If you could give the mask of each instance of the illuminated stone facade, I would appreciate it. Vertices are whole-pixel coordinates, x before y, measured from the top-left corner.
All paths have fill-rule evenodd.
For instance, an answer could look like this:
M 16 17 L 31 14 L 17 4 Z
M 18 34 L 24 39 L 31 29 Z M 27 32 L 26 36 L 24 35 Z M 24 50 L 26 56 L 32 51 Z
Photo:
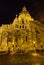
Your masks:
M 19 49 L 20 50 L 22 50 L 26 51 L 38 49 L 39 50 L 44 50 L 44 28 L 43 24 L 41 24 L 38 20 L 34 20 L 30 15 L 28 11 L 27 11 L 25 7 L 24 6 L 22 10 L 20 14 L 19 12 L 19 16 L 16 15 L 16 17 L 13 22 L 14 23 L 7 25 L 9 24 L 3 25 L 0 27 L 0 51 L 8 51 L 6 50 L 10 49 L 10 51 L 15 51 Z

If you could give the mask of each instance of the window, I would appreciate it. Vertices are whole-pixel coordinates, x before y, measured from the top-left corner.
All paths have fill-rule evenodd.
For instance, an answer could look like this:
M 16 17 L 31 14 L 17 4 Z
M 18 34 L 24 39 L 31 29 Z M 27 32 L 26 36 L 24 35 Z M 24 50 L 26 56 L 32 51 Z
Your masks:
M 27 23 L 27 20 L 26 21 Z
M 22 24 L 24 24 L 24 20 L 22 18 Z
M 43 45 L 41 45 L 41 48 L 43 48 Z
M 11 36 L 8 36 L 8 42 L 11 42 L 12 40 Z
M 27 40 L 27 35 L 26 37 L 26 42 Z
M 26 25 L 25 28 L 26 30 Z
M 17 23 L 15 27 L 18 28 L 18 27 Z
M 21 29 L 21 26 L 20 27 Z
M 21 27 L 24 28 L 24 25 Z
M 40 31 L 36 28 L 35 27 L 36 37 L 37 43 L 41 43 Z
M 39 29 L 38 31 L 36 27 L 35 30 L 38 35 L 39 33 L 40 35 Z

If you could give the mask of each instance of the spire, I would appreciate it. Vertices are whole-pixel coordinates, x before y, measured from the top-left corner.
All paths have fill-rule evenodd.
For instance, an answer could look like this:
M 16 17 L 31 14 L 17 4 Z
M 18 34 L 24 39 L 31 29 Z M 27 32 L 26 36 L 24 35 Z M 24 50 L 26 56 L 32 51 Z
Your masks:
M 26 7 L 24 6 L 22 10 L 23 11 L 27 11 Z

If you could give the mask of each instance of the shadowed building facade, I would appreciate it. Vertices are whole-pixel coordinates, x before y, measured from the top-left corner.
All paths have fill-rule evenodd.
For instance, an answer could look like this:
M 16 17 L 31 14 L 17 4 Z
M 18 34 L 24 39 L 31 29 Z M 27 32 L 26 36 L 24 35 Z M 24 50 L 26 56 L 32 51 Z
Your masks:
M 41 24 L 38 20 L 34 20 L 24 6 L 22 10 L 20 14 L 19 12 L 19 16 L 16 15 L 16 17 L 13 22 L 14 23 L 7 25 L 9 24 L 3 25 L 0 27 L 0 51 L 4 50 L 3 51 L 10 49 L 10 51 L 24 50 L 26 52 L 30 51 L 28 50 L 33 50 L 37 49 L 40 50 L 44 50 L 44 28 L 43 24 Z M 35 15 L 36 15 L 36 14 L 35 13 Z

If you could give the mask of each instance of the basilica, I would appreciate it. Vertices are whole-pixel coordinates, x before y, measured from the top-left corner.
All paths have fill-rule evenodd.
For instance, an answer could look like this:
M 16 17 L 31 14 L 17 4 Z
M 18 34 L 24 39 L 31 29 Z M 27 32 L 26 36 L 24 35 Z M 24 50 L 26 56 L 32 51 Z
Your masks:
M 9 49 L 11 53 L 12 52 L 14 52 L 12 51 L 16 52 L 20 50 L 22 51 L 23 49 L 24 52 L 28 52 L 34 50 L 44 50 L 44 25 L 39 22 L 38 20 L 34 20 L 31 16 L 29 12 L 27 10 L 25 6 L 24 6 L 22 10 L 19 14 L 19 16 L 16 15 L 16 18 L 14 19 L 12 24 L 10 23 L 11 24 L 6 24 L 4 25 L 3 23 L 1 27 L 0 25 L 0 53 L 2 51 L 6 51 L 6 53 Z

